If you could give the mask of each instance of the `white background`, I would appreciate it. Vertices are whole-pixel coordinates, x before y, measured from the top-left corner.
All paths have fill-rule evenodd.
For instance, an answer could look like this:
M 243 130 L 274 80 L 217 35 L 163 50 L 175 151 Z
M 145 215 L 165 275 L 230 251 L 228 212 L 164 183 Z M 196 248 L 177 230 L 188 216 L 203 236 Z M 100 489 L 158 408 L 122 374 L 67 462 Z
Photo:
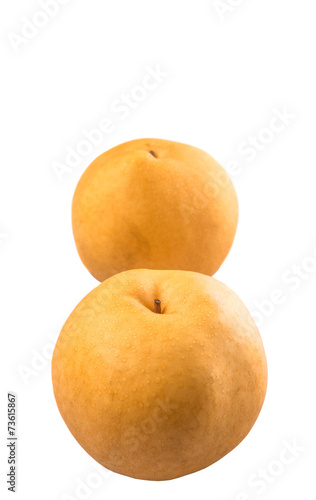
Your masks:
M 35 0 L 1 1 L 1 175 L 0 192 L 1 330 L 1 487 L 6 494 L 6 391 L 18 392 L 18 498 L 29 500 L 84 498 L 76 493 L 77 482 L 100 478 L 100 486 L 86 492 L 85 499 L 168 499 L 249 500 L 315 498 L 315 334 L 316 248 L 315 145 L 316 87 L 315 54 L 315 1 L 259 0 L 229 1 L 233 6 L 221 16 L 212 0 L 113 0 L 69 1 L 31 38 L 14 50 L 11 33 L 20 35 L 26 18 L 30 20 L 41 9 Z M 232 176 L 240 202 L 240 220 L 234 247 L 216 277 L 236 291 L 258 320 L 269 363 L 269 387 L 264 408 L 250 435 L 233 452 L 209 468 L 183 478 L 164 482 L 140 481 L 110 473 L 107 478 L 92 476 L 95 462 L 78 445 L 62 421 L 53 398 L 49 361 L 37 356 L 42 352 L 49 358 L 53 341 L 75 305 L 97 284 L 78 259 L 71 231 L 71 200 L 76 185 L 85 168 L 98 154 L 123 141 L 143 137 L 155 137 L 185 142 L 206 150 L 228 169 L 233 160 L 240 165 Z M 77 166 L 58 180 L 52 164 L 65 161 L 66 147 L 76 148 L 86 131 L 97 127 L 101 119 L 110 117 L 114 124 L 113 130 Z M 141 84 L 149 66 L 169 74 L 124 119 L 110 107 Z M 246 140 L 259 134 L 271 141 L 251 159 L 239 149 Z M 277 111 L 286 108 L 292 117 L 279 133 L 263 132 Z M 286 454 L 288 464 L 282 465 L 286 445 L 294 442 L 300 447 L 296 455 Z M 276 306 L 270 302 L 276 288 L 284 293 Z M 250 483 L 261 474 L 266 474 L 260 488 Z M 22 376 L 24 369 L 34 370 L 31 376 Z

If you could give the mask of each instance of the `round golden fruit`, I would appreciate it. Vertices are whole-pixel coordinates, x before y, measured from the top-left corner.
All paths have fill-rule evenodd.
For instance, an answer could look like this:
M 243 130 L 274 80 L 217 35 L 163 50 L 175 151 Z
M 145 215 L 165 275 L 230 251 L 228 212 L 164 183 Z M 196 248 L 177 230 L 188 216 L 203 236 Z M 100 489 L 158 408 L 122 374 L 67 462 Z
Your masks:
M 131 270 L 114 276 L 105 281 L 87 295 L 74 310 L 64 325 L 55 348 L 52 363 L 52 374 L 55 397 L 61 414 L 70 431 L 83 448 L 98 462 L 112 471 L 136 478 L 151 480 L 167 480 L 189 474 L 209 466 L 231 451 L 245 438 L 259 415 L 265 397 L 267 381 L 267 367 L 265 354 L 260 335 L 248 311 L 236 294 L 223 284 L 211 277 L 202 274 L 183 271 Z
M 72 220 L 74 237 L 79 255 L 83 263 L 95 278 L 102 281 L 115 274 L 126 270 L 138 268 L 193 271 L 213 275 L 224 261 L 234 240 L 238 217 L 238 206 L 236 193 L 230 179 L 224 170 L 210 155 L 195 147 L 170 141 L 153 139 L 141 139 L 122 144 L 102 154 L 89 166 L 80 179 L 74 194 L 72 208 Z

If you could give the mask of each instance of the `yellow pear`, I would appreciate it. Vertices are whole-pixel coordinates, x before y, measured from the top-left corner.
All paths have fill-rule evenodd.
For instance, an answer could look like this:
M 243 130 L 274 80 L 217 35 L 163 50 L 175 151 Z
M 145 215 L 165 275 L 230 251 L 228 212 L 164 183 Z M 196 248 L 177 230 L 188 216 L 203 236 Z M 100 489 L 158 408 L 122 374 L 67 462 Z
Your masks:
M 73 234 L 81 260 L 95 278 L 101 282 L 114 274 L 130 269 L 145 268 L 149 269 L 186 270 L 212 275 L 218 270 L 230 250 L 236 231 L 238 216 L 238 205 L 235 190 L 226 172 L 209 154 L 195 147 L 170 141 L 153 139 L 141 139 L 122 144 L 102 154 L 89 166 L 80 179 L 74 194 L 72 209 Z
M 260 335 L 248 311 L 236 294 L 223 284 L 211 277 L 198 273 L 182 271 L 132 270 L 110 277 L 87 295 L 74 310 L 64 325 L 55 348 L 52 364 L 52 374 L 55 397 L 61 414 L 70 431 L 83 448 L 98 462 L 112 471 L 136 478 L 151 480 L 164 480 L 176 478 L 208 467 L 236 447 L 248 434 L 259 414 L 265 397 L 267 381 L 266 359 Z

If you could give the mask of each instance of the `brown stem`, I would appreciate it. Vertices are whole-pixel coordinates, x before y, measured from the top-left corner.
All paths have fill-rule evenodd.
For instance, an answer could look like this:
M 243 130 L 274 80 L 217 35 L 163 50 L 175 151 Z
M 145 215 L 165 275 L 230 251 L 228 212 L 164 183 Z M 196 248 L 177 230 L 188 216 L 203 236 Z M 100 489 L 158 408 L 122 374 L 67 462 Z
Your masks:
M 156 158 L 155 152 L 151 150 L 151 151 L 148 152 L 152 155 L 152 156 Z
M 154 311 L 155 313 L 160 314 L 161 314 L 161 301 L 157 299 L 155 299 L 154 304 L 155 304 Z

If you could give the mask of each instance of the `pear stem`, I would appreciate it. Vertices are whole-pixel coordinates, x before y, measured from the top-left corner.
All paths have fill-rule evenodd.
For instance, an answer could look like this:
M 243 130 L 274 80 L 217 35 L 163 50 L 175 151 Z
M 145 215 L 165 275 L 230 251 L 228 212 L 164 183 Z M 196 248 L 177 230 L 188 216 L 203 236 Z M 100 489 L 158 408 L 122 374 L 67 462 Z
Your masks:
M 155 306 L 154 307 L 154 312 L 158 314 L 161 314 L 161 301 L 157 299 L 154 302 Z

